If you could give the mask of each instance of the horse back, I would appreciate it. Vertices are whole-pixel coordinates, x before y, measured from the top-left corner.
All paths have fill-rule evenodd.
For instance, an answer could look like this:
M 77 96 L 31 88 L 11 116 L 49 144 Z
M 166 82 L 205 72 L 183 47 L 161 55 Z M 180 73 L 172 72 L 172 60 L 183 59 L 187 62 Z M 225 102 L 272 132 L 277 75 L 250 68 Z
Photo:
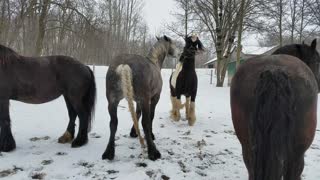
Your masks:
M 60 96 L 60 95 L 68 92 L 72 89 L 74 90 L 84 88 L 85 90 L 91 79 L 90 70 L 84 65 L 72 58 L 67 56 L 54 56 L 32 57 L 27 57 L 21 56 L 20 60 L 6 69 L 6 77 L 10 82 L 10 99 L 12 99 L 28 103 L 34 103 L 36 104 L 50 101 Z
M 148 59 L 144 57 L 139 55 L 128 54 L 124 54 L 115 57 L 112 61 L 109 67 L 106 78 L 106 83 L 107 89 L 111 91 L 106 93 L 109 94 L 115 95 L 114 94 L 120 88 L 120 83 L 114 83 L 119 82 L 120 78 L 116 72 L 116 68 L 120 65 L 125 64 L 129 66 L 132 72 L 132 83 L 134 92 L 136 97 L 135 98 L 139 97 L 143 97 L 146 95 L 150 97 L 161 93 L 162 85 L 162 79 L 160 69 Z

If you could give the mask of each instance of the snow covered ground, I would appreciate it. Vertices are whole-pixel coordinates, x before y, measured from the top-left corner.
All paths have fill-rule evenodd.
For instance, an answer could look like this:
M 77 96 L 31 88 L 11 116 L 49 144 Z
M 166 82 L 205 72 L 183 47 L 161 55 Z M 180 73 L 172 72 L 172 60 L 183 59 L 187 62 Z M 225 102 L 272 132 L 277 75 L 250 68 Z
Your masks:
M 7 179 L 29 179 L 33 178 L 56 179 L 171 179 L 177 179 L 246 180 L 247 174 L 242 158 L 240 145 L 234 133 L 229 104 L 229 87 L 217 88 L 209 83 L 210 77 L 210 71 L 206 69 L 197 70 L 199 82 L 198 95 L 196 101 L 196 107 L 197 121 L 194 127 L 189 127 L 186 121 L 172 122 L 169 117 L 170 104 L 168 79 L 172 70 L 167 69 L 162 70 L 164 85 L 161 98 L 157 108 L 154 123 L 155 144 L 162 155 L 161 159 L 154 162 L 147 159 L 147 153 L 142 154 L 138 139 L 129 138 L 129 133 L 132 123 L 125 100 L 121 102 L 118 110 L 119 122 L 117 134 L 115 161 L 101 160 L 101 156 L 105 149 L 109 138 L 109 116 L 107 112 L 107 102 L 105 96 L 105 81 L 106 67 L 96 67 L 97 102 L 96 114 L 92 130 L 89 137 L 89 143 L 85 146 L 74 149 L 68 144 L 57 144 L 57 138 L 64 132 L 68 122 L 67 110 L 62 97 L 50 103 L 39 105 L 31 105 L 12 101 L 10 109 L 13 133 L 18 147 L 14 152 L 0 154 L 0 178 Z M 303 179 L 310 180 L 320 179 L 320 131 L 319 124 L 316 137 L 313 144 L 306 154 Z

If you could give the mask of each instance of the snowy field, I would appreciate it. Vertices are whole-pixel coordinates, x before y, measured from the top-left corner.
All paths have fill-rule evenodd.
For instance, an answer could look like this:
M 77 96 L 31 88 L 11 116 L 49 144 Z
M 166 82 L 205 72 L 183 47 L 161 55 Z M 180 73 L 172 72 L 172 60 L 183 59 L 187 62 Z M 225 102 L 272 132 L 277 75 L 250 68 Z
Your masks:
M 197 70 L 199 82 L 198 95 L 196 101 L 196 109 L 197 121 L 194 127 L 189 127 L 186 121 L 174 122 L 169 119 L 170 102 L 168 81 L 171 70 L 162 70 L 164 84 L 161 98 L 157 107 L 153 127 L 156 139 L 155 144 L 162 155 L 161 159 L 154 162 L 149 160 L 146 153 L 141 154 L 141 150 L 138 139 L 129 138 L 129 132 L 132 125 L 132 121 L 125 101 L 121 101 L 118 111 L 119 121 L 118 130 L 116 136 L 116 149 L 114 161 L 101 160 L 101 156 L 105 149 L 109 138 L 109 116 L 107 110 L 107 102 L 105 96 L 105 81 L 106 67 L 96 67 L 97 103 L 96 114 L 92 130 L 89 136 L 89 143 L 81 148 L 72 149 L 70 144 L 58 144 L 57 139 L 65 131 L 68 121 L 67 110 L 64 101 L 61 97 L 50 103 L 39 105 L 32 105 L 11 101 L 11 116 L 13 133 L 18 147 L 14 152 L 0 154 L 0 178 L 7 179 L 15 179 L 19 180 L 37 178 L 50 179 L 135 179 L 139 180 L 148 179 L 189 179 L 196 180 L 200 179 L 219 180 L 247 180 L 247 172 L 242 160 L 241 147 L 234 133 L 231 118 L 229 102 L 229 87 L 217 88 L 209 83 L 210 79 L 210 71 L 206 69 Z M 315 180 L 320 179 L 320 126 L 318 122 L 317 134 L 313 144 L 306 154 L 303 180 Z M 184 111 L 181 115 L 184 119 Z

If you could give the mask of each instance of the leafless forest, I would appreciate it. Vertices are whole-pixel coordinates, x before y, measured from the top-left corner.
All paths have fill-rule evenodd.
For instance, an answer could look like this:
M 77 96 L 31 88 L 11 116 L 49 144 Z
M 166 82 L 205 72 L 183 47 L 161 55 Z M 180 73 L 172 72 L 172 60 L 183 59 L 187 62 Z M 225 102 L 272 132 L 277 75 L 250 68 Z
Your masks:
M 144 54 L 148 49 L 149 45 L 147 25 L 141 15 L 141 10 L 144 4 L 142 0 L 104 0 L 100 1 L 76 0 L 0 0 L 1 13 L 0 18 L 0 42 L 15 49 L 22 54 L 27 55 L 47 55 L 60 54 L 72 56 L 77 58 L 81 61 L 86 63 L 107 64 L 111 57 L 121 52 Z
M 107 65 L 112 57 L 120 53 L 133 53 L 145 55 L 153 43 L 155 34 L 151 33 L 143 16 L 143 9 L 147 0 L 0 0 L 0 43 L 10 47 L 22 54 L 27 56 L 50 55 L 55 55 L 59 54 L 73 56 L 85 63 L 91 63 Z M 175 18 L 172 23 L 165 24 L 163 33 L 167 33 L 175 38 L 184 36 L 193 32 L 197 32 L 207 46 L 207 53 L 201 57 L 202 61 L 198 61 L 198 66 L 210 57 L 218 57 L 217 86 L 222 86 L 232 47 L 236 46 L 239 52 L 241 51 L 241 40 L 246 37 L 242 34 L 261 34 L 264 38 L 260 39 L 260 44 L 264 46 L 277 45 L 281 46 L 285 44 L 307 42 L 319 35 L 320 21 L 320 0 L 174 0 L 176 7 L 172 13 Z

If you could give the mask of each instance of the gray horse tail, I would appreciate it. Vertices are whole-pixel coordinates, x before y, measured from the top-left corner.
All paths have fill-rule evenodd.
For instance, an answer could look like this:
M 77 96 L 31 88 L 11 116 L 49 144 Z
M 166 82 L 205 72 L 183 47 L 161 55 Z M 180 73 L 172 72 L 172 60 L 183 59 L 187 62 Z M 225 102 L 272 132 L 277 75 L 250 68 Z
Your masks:
M 129 65 L 124 64 L 120 64 L 116 69 L 117 74 L 121 77 L 121 87 L 123 94 L 127 101 L 128 102 L 129 110 L 131 114 L 133 121 L 134 127 L 136 131 L 140 141 L 141 146 L 144 147 L 145 147 L 144 143 L 144 139 L 142 138 L 140 133 L 137 115 L 136 116 L 133 100 L 134 102 L 134 93 L 132 83 L 132 71 Z

